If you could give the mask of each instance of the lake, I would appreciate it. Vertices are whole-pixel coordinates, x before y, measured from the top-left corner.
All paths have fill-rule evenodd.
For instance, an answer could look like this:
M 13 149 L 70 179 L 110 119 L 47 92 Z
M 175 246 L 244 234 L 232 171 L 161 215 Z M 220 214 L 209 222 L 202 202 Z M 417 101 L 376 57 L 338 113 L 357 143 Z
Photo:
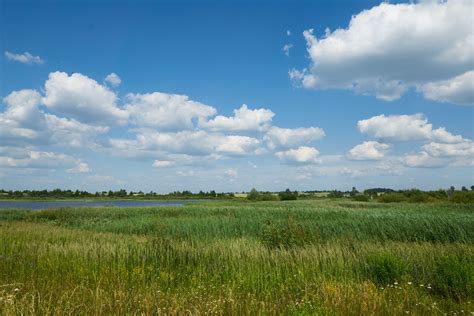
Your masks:
M 0 209 L 5 208 L 17 208 L 38 210 L 54 208 L 63 208 L 82 207 L 86 206 L 91 207 L 112 206 L 121 207 L 137 207 L 160 206 L 178 206 L 192 202 L 196 202 L 195 200 L 165 201 L 151 201 L 129 200 L 118 200 L 102 201 L 82 200 L 78 201 L 74 200 L 68 200 L 66 201 L 0 201 Z

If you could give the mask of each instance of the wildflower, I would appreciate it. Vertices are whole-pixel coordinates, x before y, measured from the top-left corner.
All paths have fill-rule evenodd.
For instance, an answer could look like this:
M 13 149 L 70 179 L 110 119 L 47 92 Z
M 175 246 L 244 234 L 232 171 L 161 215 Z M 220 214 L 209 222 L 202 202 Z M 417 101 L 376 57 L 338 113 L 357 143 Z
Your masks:
M 409 286 L 410 284 L 411 286 L 412 282 L 407 282 Z
M 398 285 L 398 281 L 397 283 L 395 280 L 394 285 Z

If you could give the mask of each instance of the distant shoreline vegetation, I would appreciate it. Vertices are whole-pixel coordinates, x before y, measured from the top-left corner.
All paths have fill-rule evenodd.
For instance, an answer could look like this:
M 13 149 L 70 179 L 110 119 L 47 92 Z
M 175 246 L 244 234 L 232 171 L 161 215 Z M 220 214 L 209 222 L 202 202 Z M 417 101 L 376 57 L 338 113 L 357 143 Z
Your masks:
M 408 202 L 443 202 L 466 203 L 474 203 L 474 185 L 469 188 L 462 186 L 459 190 L 452 186 L 448 189 L 442 189 L 434 191 L 423 191 L 418 189 L 396 190 L 385 188 L 371 188 L 360 192 L 354 187 L 349 191 L 327 190 L 299 191 L 293 191 L 289 189 L 279 192 L 259 191 L 254 188 L 248 192 L 217 192 L 213 190 L 207 192 L 201 191 L 194 193 L 188 190 L 171 192 L 167 194 L 161 194 L 151 191 L 146 193 L 142 191 L 128 191 L 124 189 L 116 191 L 109 190 L 109 191 L 92 192 L 76 190 L 63 190 L 59 189 L 49 190 L 8 190 L 0 189 L 0 200 L 74 200 L 78 199 L 101 200 L 118 199 L 127 200 L 131 199 L 148 200 L 176 200 L 199 199 L 234 199 L 254 201 L 275 201 L 277 200 L 288 201 L 300 199 L 348 199 L 361 202 L 366 202 L 375 201 L 387 203 Z

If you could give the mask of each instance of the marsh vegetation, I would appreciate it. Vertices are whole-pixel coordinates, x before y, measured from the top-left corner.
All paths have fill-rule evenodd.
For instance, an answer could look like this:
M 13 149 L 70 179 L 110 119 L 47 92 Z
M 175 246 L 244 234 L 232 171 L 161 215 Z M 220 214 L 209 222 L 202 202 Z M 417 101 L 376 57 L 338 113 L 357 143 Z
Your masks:
M 35 212 L 24 210 L 4 210 L 0 212 L 0 313 L 5 315 L 24 314 L 230 314 L 376 314 L 391 315 L 407 313 L 425 315 L 440 313 L 474 313 L 474 206 L 470 204 L 367 203 L 337 200 L 305 201 L 271 201 L 265 202 L 227 201 L 171 207 L 123 208 L 106 207 L 44 210 Z

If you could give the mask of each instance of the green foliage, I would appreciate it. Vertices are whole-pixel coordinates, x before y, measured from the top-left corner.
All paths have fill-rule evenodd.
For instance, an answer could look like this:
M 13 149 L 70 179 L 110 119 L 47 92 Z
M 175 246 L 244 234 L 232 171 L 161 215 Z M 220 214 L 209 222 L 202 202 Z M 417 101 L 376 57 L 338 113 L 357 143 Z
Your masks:
M 344 196 L 343 192 L 336 190 L 334 190 L 329 193 L 327 197 L 330 198 L 340 198 L 344 197 Z
M 436 293 L 448 297 L 452 297 L 459 301 L 474 297 L 474 262 L 467 260 L 467 258 L 452 254 L 450 255 L 442 255 L 441 257 L 437 258 L 433 275 L 433 288 Z
M 369 277 L 377 283 L 381 285 L 393 284 L 395 282 L 400 282 L 407 271 L 407 262 L 390 253 L 386 252 L 376 252 L 378 253 L 371 254 L 366 258 L 367 262 L 367 272 Z
M 258 192 L 254 187 L 249 193 L 247 196 L 247 199 L 251 201 L 275 201 L 279 200 L 278 196 L 273 194 L 269 192 Z
M 368 195 L 362 194 L 357 194 L 359 195 L 355 195 L 351 198 L 355 201 L 364 202 L 368 202 L 370 199 Z
M 403 202 L 407 200 L 406 196 L 400 193 L 385 193 L 378 198 L 379 201 L 383 203 L 396 203 Z
M 302 246 L 311 242 L 311 239 L 308 233 L 301 224 L 296 224 L 293 219 L 291 215 L 289 215 L 287 220 L 285 223 L 275 224 L 270 221 L 266 224 L 261 237 L 262 243 L 266 246 L 271 249 L 275 248 L 284 249 L 288 249 L 300 246 Z
M 383 315 L 417 314 L 422 315 L 467 311 L 472 307 L 472 283 L 474 255 L 474 205 L 468 204 L 438 203 L 434 204 L 410 203 L 395 204 L 359 203 L 348 200 L 300 200 L 289 203 L 275 201 L 252 203 L 245 201 L 216 201 L 173 207 L 153 207 L 119 208 L 114 207 L 62 209 L 33 212 L 9 210 L 0 223 L 0 315 L 59 314 L 129 315 L 136 314 L 204 314 L 235 315 L 262 314 Z M 395 287 L 385 287 L 395 282 L 400 283 Z
M 472 204 L 474 203 L 474 191 L 456 191 L 451 195 L 450 200 L 451 201 L 455 203 L 459 203 Z
M 279 193 L 278 195 L 280 198 L 280 200 L 284 201 L 293 200 L 297 200 L 298 196 L 298 192 L 296 191 L 293 192 L 289 190 L 291 189 L 287 189 L 284 191 Z

